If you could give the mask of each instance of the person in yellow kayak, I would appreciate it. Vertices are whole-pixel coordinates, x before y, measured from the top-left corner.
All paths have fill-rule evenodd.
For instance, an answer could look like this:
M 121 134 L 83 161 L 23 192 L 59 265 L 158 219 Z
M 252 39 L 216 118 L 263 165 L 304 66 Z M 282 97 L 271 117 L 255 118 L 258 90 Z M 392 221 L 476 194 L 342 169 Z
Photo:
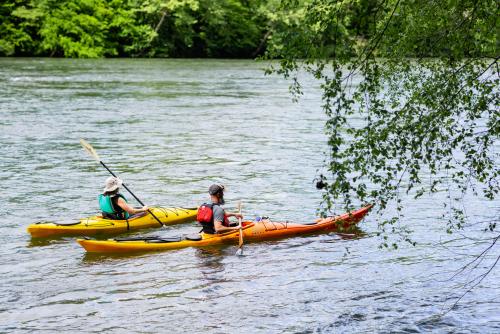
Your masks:
M 103 217 L 109 219 L 114 219 L 118 220 L 129 219 L 133 215 L 140 213 L 147 212 L 148 208 L 147 206 L 138 209 L 134 208 L 128 204 L 126 199 L 123 195 L 119 193 L 120 188 L 123 182 L 122 180 L 116 177 L 111 176 L 106 179 L 104 192 L 98 196 L 99 204 Z
M 211 234 L 227 232 L 233 230 L 238 230 L 239 226 L 232 226 L 228 218 L 231 217 L 244 218 L 240 213 L 226 212 L 221 206 L 225 204 L 224 197 L 224 186 L 219 184 L 214 184 L 209 187 L 209 193 L 211 201 L 209 204 L 205 203 L 198 209 L 197 220 L 202 226 L 203 233 Z

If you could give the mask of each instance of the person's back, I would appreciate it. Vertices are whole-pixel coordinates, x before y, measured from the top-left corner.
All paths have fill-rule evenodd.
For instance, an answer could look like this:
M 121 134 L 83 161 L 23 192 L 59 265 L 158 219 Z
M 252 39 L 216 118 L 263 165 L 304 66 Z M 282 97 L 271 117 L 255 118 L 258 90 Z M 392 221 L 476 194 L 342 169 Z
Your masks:
M 104 218 L 120 220 L 121 219 L 128 219 L 130 215 L 118 205 L 118 199 L 122 198 L 126 201 L 125 197 L 116 191 L 112 192 L 105 192 L 98 197 L 100 209 Z
M 145 212 L 149 209 L 145 206 L 140 209 L 136 209 L 128 205 L 127 201 L 125 197 L 119 193 L 119 189 L 123 182 L 119 178 L 113 177 L 109 177 L 106 181 L 105 185 L 104 192 L 98 196 L 99 206 L 101 210 L 103 217 L 109 219 L 114 219 L 118 220 L 129 219 L 131 215 L 138 213 Z
M 209 192 L 211 200 L 211 204 L 204 204 L 199 208 L 197 220 L 202 226 L 203 233 L 212 234 L 238 229 L 238 227 L 232 227 L 228 218 L 232 216 L 243 218 L 240 213 L 233 213 L 225 211 L 222 206 L 224 203 L 224 186 L 216 184 L 209 187 Z

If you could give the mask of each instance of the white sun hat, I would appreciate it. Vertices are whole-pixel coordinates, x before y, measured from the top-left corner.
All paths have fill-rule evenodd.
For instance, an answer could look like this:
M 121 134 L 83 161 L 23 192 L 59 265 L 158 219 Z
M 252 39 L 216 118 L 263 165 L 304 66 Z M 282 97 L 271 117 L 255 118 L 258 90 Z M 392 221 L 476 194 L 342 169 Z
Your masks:
M 109 192 L 113 191 L 117 189 L 122 186 L 123 181 L 117 177 L 111 176 L 107 178 L 105 183 L 104 192 Z

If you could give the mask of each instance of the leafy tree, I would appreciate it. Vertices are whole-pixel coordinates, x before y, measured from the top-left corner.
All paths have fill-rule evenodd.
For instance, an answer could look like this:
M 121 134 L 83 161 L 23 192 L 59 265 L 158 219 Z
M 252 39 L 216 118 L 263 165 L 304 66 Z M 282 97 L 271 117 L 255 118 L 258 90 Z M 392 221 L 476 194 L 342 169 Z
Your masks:
M 254 11 L 251 5 L 255 2 L 249 1 L 245 6 L 245 1 L 233 0 L 227 0 L 223 1 L 202 1 L 203 14 L 199 21 L 198 32 L 196 41 L 205 50 L 206 56 L 213 57 L 248 58 L 257 47 L 261 34 L 261 18 L 254 15 Z
M 306 71 L 321 82 L 323 107 L 328 117 L 326 124 L 329 148 L 325 175 L 318 175 L 318 187 L 323 189 L 324 209 L 329 210 L 340 204 L 348 208 L 358 202 L 374 202 L 381 211 L 391 205 L 401 212 L 404 192 L 416 198 L 426 193 L 447 191 L 449 200 L 444 203 L 449 232 L 463 227 L 467 219 L 460 200 L 470 191 L 491 201 L 498 197 L 500 172 L 497 151 L 500 129 L 499 113 L 498 32 L 498 2 L 489 0 L 471 1 L 438 0 L 428 2 L 405 0 L 373 1 L 356 0 L 350 1 L 312 0 L 306 3 L 297 23 L 273 33 L 267 54 L 268 58 L 281 58 L 280 65 L 269 69 L 293 80 L 292 91 L 297 98 L 302 92 L 297 73 Z M 397 215 L 378 224 L 386 247 L 397 247 L 397 241 L 390 243 L 386 231 L 412 243 L 406 230 L 399 227 Z M 296 1 L 284 1 L 283 11 L 295 10 L 300 3 Z M 497 225 L 494 220 L 486 223 L 485 228 L 493 231 Z M 354 79 L 360 82 L 353 86 Z
M 0 55 L 29 55 L 35 53 L 38 31 L 43 13 L 39 10 L 33 7 L 32 1 L 14 1 L 5 1 L 0 4 Z
M 113 56 L 137 53 L 149 44 L 155 34 L 148 25 L 135 24 L 135 10 L 127 0 L 115 0 L 111 1 L 99 0 L 73 0 L 54 3 L 50 1 L 41 6 L 50 15 L 44 20 L 40 33 L 42 39 L 40 47 L 44 50 L 50 52 L 50 55 L 91 58 L 107 56 Z
M 219 1 L 197 0 L 174 0 L 166 1 L 152 0 L 147 2 L 143 8 L 148 17 L 148 22 L 156 27 L 155 30 L 158 34 L 150 53 L 155 55 L 179 57 L 250 57 L 259 44 L 262 33 L 263 16 L 257 10 L 262 1 L 251 1 L 229 0 Z
M 196 34 L 195 27 L 198 21 L 198 14 L 200 6 L 199 0 L 171 0 L 167 1 L 161 0 L 149 0 L 143 2 L 139 10 L 142 15 L 140 20 L 154 27 L 155 35 L 153 42 L 147 52 L 148 56 L 157 56 L 164 57 L 185 55 L 193 46 L 193 40 Z
M 41 55 L 71 57 L 155 56 L 168 57 L 250 57 L 263 52 L 269 30 L 270 15 L 277 6 L 277 0 L 269 2 L 261 0 L 224 0 L 220 1 L 198 0 L 72 0 L 5 0 L 0 6 L 0 33 L 0 55 Z
M 47 0 L 7 0 L 0 5 L 0 16 L 2 20 L 0 24 L 0 55 L 41 55 L 91 58 L 109 56 L 138 55 L 145 48 L 149 46 L 155 34 L 151 26 L 137 21 L 139 2 L 131 0 L 76 0 L 72 1 L 66 0 L 61 1 Z

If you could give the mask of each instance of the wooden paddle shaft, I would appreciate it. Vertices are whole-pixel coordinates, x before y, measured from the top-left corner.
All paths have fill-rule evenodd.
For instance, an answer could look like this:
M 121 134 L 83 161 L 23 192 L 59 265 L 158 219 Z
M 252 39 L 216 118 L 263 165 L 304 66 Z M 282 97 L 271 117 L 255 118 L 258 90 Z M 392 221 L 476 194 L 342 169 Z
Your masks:
M 238 218 L 239 220 L 239 247 L 240 249 L 243 245 L 243 235 L 242 224 L 242 220 L 241 216 Z M 241 210 L 242 206 L 240 201 L 239 206 L 239 214 L 241 215 L 242 209 Z

